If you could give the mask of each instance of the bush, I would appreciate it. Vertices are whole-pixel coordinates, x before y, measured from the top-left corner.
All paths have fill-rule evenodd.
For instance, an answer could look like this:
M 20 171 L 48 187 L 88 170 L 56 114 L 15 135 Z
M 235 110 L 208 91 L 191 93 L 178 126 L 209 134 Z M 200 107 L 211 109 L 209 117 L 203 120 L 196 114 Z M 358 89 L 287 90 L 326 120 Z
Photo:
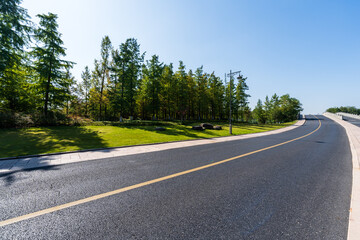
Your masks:
M 64 114 L 58 111 L 49 111 L 46 117 L 45 114 L 41 112 L 37 112 L 32 114 L 32 118 L 35 126 L 50 126 L 63 125 L 67 125 L 70 123 L 70 119 Z
M 4 112 L 0 112 L 0 128 L 24 127 L 29 127 L 34 125 L 34 123 L 30 115 L 22 113 Z
M 64 114 L 60 112 L 55 111 L 53 112 L 49 112 L 47 117 L 41 112 L 37 112 L 30 114 L 21 113 L 5 112 L 0 112 L 0 128 L 20 128 L 38 126 L 45 126 L 66 125 L 70 125 L 70 119 Z

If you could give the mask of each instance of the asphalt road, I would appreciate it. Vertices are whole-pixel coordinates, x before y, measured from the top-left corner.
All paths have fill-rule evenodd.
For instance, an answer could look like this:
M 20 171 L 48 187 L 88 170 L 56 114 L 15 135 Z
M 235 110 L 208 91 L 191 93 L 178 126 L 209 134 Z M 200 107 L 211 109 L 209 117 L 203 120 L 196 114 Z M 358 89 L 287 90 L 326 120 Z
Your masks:
M 75 206 L 0 227 L 0 238 L 5 239 L 346 239 L 352 179 L 352 167 L 350 150 L 346 134 L 343 128 L 323 116 L 319 116 L 323 125 L 320 129 L 307 137 L 211 167 Z M 305 125 L 284 133 L 257 138 L 183 148 L 145 154 L 91 161 L 0 175 L 0 222 L 9 219 L 121 188 L 223 160 L 300 137 L 313 131 L 319 126 L 318 120 L 314 118 L 306 121 Z
M 347 121 L 352 124 L 356 126 L 360 127 L 360 120 L 358 119 L 349 117 L 343 116 L 343 120 Z

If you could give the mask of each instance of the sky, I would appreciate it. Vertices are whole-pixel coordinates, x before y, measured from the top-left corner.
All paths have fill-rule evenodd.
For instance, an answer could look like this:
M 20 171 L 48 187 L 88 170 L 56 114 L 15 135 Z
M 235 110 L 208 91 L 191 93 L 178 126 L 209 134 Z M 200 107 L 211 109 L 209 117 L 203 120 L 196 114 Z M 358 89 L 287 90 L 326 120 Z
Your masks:
M 145 60 L 156 54 L 166 64 L 173 63 L 177 69 L 179 60 L 183 61 L 188 71 L 203 66 L 206 72 L 215 74 L 223 79 L 225 74 L 231 71 L 240 71 L 247 79 L 250 107 L 253 109 L 259 99 L 264 100 L 266 96 L 287 94 L 300 100 L 303 105 L 303 114 L 315 114 L 324 112 L 327 108 L 337 106 L 353 106 L 360 108 L 359 96 L 360 82 L 360 1 L 352 0 L 233 0 L 127 0 L 23 0 L 22 7 L 26 8 L 34 23 L 39 23 L 36 15 L 50 12 L 58 15 L 59 28 L 67 55 L 65 59 L 76 63 L 73 69 L 73 74 L 77 80 L 81 81 L 81 73 L 85 67 L 93 68 L 94 59 L 100 59 L 100 46 L 102 38 L 108 34 L 115 49 L 128 38 L 137 38 L 141 52 L 146 52 Z

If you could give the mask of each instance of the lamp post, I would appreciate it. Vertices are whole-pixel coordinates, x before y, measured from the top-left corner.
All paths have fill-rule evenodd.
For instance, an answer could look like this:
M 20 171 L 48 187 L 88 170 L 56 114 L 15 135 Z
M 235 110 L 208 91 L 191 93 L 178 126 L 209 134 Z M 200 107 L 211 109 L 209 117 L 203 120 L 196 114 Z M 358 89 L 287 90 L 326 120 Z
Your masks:
M 232 135 L 232 116 L 231 118 L 232 112 L 232 77 L 237 74 L 239 74 L 240 76 L 241 71 L 232 72 L 231 69 L 229 74 L 225 74 L 225 83 L 226 81 L 226 76 L 230 77 L 229 88 L 229 92 L 230 90 L 229 95 L 230 96 L 229 103 L 229 134 Z

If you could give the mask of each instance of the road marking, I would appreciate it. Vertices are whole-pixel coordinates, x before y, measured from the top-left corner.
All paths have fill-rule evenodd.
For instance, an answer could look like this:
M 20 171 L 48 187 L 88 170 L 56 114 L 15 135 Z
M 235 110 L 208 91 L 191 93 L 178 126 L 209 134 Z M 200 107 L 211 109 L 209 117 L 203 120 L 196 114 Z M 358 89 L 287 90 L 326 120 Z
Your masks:
M 319 125 L 315 130 L 307 134 L 300 137 L 277 144 L 247 153 L 216 162 L 199 167 L 184 171 L 162 177 L 122 188 L 104 193 L 96 195 L 75 201 L 42 210 L 24 215 L 17 217 L 5 220 L 0 222 L 0 227 L 8 225 L 40 216 L 78 205 L 93 201 L 114 195 L 124 192 L 142 187 L 159 182 L 194 172 L 198 171 L 218 165 L 251 155 L 260 152 L 281 146 L 291 142 L 293 142 L 306 137 L 314 133 L 320 129 L 321 125 L 320 119 L 318 119 Z

